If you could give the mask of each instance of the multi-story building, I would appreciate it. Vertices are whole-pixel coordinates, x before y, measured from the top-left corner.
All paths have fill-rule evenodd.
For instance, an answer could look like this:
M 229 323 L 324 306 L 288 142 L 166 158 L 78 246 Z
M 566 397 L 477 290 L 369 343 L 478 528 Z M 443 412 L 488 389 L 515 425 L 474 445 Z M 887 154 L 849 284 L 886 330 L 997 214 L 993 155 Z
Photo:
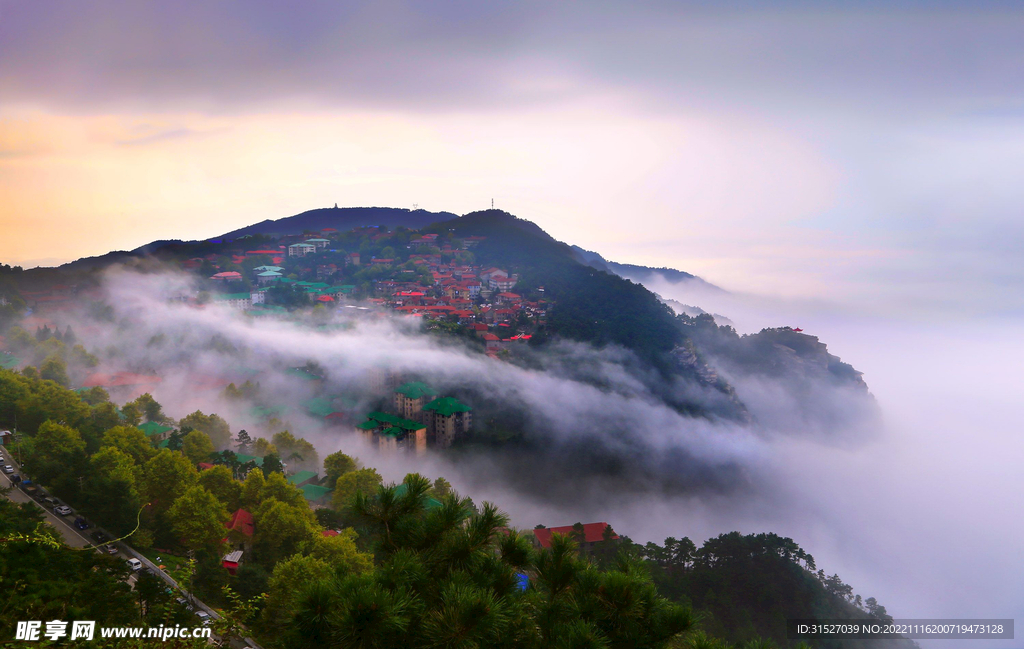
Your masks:
M 394 408 L 404 418 L 421 421 L 422 417 L 423 406 L 436 394 L 430 387 L 421 382 L 410 382 L 396 387 L 394 394 Z
M 368 420 L 356 426 L 356 432 L 363 436 L 366 441 L 376 446 L 379 452 L 387 454 L 399 451 L 410 452 L 420 455 L 425 453 L 427 444 L 427 430 L 425 424 L 378 411 L 367 414 Z
M 442 448 L 450 447 L 456 438 L 465 435 L 469 431 L 472 421 L 471 407 L 452 397 L 444 397 L 433 400 L 422 407 L 427 419 L 427 438 L 432 445 Z
M 296 243 L 288 246 L 288 256 L 297 256 L 301 257 L 316 251 L 316 246 L 313 244 L 302 242 L 300 243 Z

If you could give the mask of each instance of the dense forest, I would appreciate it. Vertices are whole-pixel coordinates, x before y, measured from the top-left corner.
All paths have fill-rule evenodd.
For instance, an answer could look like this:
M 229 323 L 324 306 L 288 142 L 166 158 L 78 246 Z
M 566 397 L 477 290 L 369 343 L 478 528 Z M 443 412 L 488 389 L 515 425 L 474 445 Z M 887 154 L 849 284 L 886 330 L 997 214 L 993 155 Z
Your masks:
M 156 449 L 138 427 L 142 421 L 169 421 L 149 394 L 118 408 L 100 388 L 76 392 L 40 376 L 33 366 L 20 373 L 0 370 L 0 428 L 18 424 L 19 435 L 6 449 L 22 459 L 28 477 L 144 553 L 159 547 L 167 562 L 177 556 L 170 569 L 179 582 L 224 613 L 216 628 L 223 637 L 253 634 L 269 647 L 307 646 L 309 642 L 340 647 L 512 646 L 516 647 L 726 647 L 733 643 L 794 646 L 781 635 L 786 617 L 885 617 L 887 612 L 872 599 L 863 600 L 836 576 L 827 577 L 793 541 L 772 535 L 723 535 L 697 548 L 686 538 L 641 546 L 611 536 L 591 553 L 581 553 L 572 535 L 555 536 L 550 549 L 540 551 L 529 542 L 530 534 L 509 530 L 506 517 L 492 504 L 479 505 L 453 492 L 446 482 L 411 474 L 399 485 L 384 485 L 377 472 L 338 452 L 324 458 L 325 478 L 335 489 L 331 506 L 311 511 L 298 489 L 287 482 L 273 456 L 292 449 L 315 453 L 304 441 L 282 432 L 270 441 L 231 433 L 229 424 L 215 415 L 193 413 L 176 424 L 175 444 Z M 18 506 L 4 500 L 0 502 L 0 581 L 15 585 L 0 615 L 0 633 L 8 633 L 17 620 L 87 616 L 105 624 L 164 624 L 190 620 L 177 596 L 144 574 L 130 591 L 122 563 L 98 554 L 67 548 L 30 503 Z M 257 533 L 252 542 L 252 559 L 232 577 L 219 565 L 228 514 L 240 506 L 252 511 Z M 228 435 L 240 451 L 264 452 L 264 469 L 241 467 L 231 451 L 215 452 L 210 438 Z M 104 599 L 88 595 L 98 589 L 109 593 Z M 197 471 L 202 460 L 215 466 Z

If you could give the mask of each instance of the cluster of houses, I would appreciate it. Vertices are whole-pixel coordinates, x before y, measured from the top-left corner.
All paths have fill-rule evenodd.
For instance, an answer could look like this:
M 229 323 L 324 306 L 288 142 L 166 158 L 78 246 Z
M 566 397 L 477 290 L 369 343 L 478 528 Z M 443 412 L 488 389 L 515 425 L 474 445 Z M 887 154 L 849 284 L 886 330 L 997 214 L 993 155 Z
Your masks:
M 382 453 L 409 452 L 419 455 L 426 452 L 427 447 L 449 448 L 457 438 L 469 432 L 472 422 L 472 408 L 453 397 L 438 397 L 430 387 L 421 382 L 409 382 L 396 387 L 393 394 L 393 408 L 396 414 L 377 411 L 368 413 L 366 421 L 356 425 L 355 430 Z
M 374 257 L 363 261 L 358 252 L 345 254 L 338 263 L 316 265 L 316 281 L 302 281 L 289 277 L 284 264 L 307 255 L 329 249 L 332 241 L 328 237 L 338 233 L 332 228 L 325 228 L 319 237 L 282 237 L 280 247 L 245 251 L 235 256 L 236 262 L 257 256 L 271 257 L 272 263 L 251 269 L 250 284 L 255 287 L 247 293 L 225 293 L 214 296 L 213 302 L 260 315 L 278 313 L 283 309 L 267 305 L 266 292 L 274 285 L 291 285 L 304 292 L 312 303 L 333 307 L 350 306 L 356 285 L 330 283 L 338 275 L 339 265 L 350 266 L 371 265 L 393 270 L 373 282 L 373 293 L 365 301 L 406 317 L 418 317 L 451 322 L 472 327 L 485 344 L 487 353 L 493 357 L 515 343 L 529 340 L 530 334 L 518 333 L 526 323 L 544 324 L 549 304 L 545 298 L 527 299 L 514 291 L 520 277 L 501 268 L 460 263 L 453 255 L 454 251 L 448 242 L 438 242 L 438 234 L 419 234 L 409 240 L 402 268 L 396 267 L 400 260 Z M 242 272 L 225 270 L 212 276 L 210 280 L 226 283 L 243 279 Z M 471 249 L 486 238 L 474 236 L 462 238 L 462 249 Z M 362 228 L 375 241 L 385 241 L 392 234 L 376 232 L 376 228 Z M 432 284 L 425 286 L 424 277 L 432 278 Z M 543 287 L 536 291 L 543 296 Z

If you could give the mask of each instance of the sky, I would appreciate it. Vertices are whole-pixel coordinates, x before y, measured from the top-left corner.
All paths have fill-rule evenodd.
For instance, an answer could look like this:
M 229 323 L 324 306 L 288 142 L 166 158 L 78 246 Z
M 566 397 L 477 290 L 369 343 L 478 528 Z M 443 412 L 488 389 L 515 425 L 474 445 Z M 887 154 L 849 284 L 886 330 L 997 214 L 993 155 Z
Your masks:
M 616 261 L 681 268 L 735 291 L 900 311 L 917 318 L 951 313 L 1014 316 L 1024 311 L 1024 185 L 1016 178 L 1024 160 L 1024 9 L 1017 3 L 952 2 L 540 3 L 307 2 L 299 9 L 287 2 L 77 2 L 0 0 L 0 262 L 50 265 L 164 238 L 208 238 L 247 224 L 327 205 L 379 205 L 468 212 L 491 204 L 536 222 L 558 238 L 592 249 Z

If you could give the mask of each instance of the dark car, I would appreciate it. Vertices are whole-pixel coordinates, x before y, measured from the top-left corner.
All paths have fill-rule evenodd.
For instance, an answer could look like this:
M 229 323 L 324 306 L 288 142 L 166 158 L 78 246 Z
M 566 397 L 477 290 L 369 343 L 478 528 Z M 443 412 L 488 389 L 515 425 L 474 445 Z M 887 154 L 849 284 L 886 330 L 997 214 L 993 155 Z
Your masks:
M 79 517 L 74 520 L 74 525 L 77 529 L 82 530 L 88 529 L 91 525 L 85 518 Z
M 104 533 L 97 530 L 90 535 L 93 540 L 98 544 L 104 544 L 110 541 L 110 537 Z
M 16 485 L 17 485 L 22 482 L 22 477 L 18 474 L 13 474 L 10 478 L 11 482 Z

